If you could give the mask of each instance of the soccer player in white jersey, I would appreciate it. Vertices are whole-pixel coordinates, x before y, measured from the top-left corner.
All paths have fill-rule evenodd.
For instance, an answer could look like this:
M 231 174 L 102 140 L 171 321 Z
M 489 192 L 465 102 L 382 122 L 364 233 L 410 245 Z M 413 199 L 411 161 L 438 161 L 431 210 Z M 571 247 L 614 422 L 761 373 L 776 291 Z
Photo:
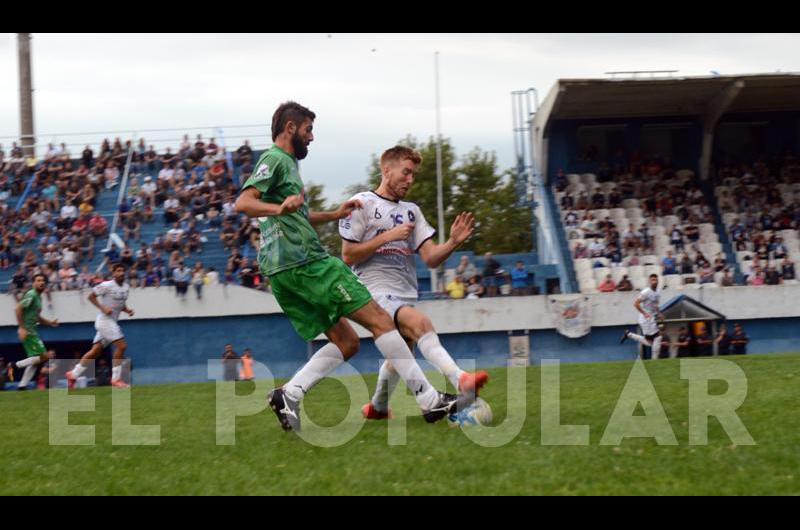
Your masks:
M 70 386 L 74 386 L 74 381 L 84 373 L 92 360 L 96 359 L 109 344 L 114 344 L 115 348 L 113 358 L 112 378 L 111 385 L 117 387 L 126 389 L 129 385 L 122 379 L 122 365 L 127 345 L 123 334 L 117 321 L 121 312 L 125 312 L 130 316 L 134 316 L 134 311 L 127 307 L 127 302 L 130 286 L 125 282 L 126 272 L 125 266 L 119 263 L 112 266 L 112 280 L 106 281 L 94 287 L 87 299 L 100 310 L 95 322 L 96 335 L 94 339 L 92 348 L 82 358 L 80 362 L 72 371 L 67 373 L 67 378 Z
M 643 290 L 634 302 L 635 309 L 640 313 L 639 320 L 639 324 L 642 330 L 644 336 L 631 333 L 630 331 L 626 330 L 621 341 L 623 344 L 627 339 L 631 339 L 647 347 L 650 347 L 652 351 L 652 358 L 656 360 L 659 356 L 662 344 L 663 338 L 660 331 L 659 321 L 664 319 L 660 311 L 660 294 L 658 293 L 659 281 L 658 275 L 653 274 L 649 276 L 650 283 L 650 287 Z
M 378 304 L 389 313 L 404 338 L 411 343 L 416 343 L 425 358 L 445 375 L 460 394 L 475 395 L 488 380 L 487 372 L 468 373 L 460 369 L 442 345 L 429 318 L 413 307 L 419 298 L 414 254 L 418 252 L 429 268 L 437 268 L 473 233 L 474 218 L 471 213 L 461 213 L 452 224 L 449 241 L 440 245 L 433 242 L 436 232 L 428 223 L 418 205 L 403 200 L 414 182 L 415 175 L 422 160 L 419 152 L 404 146 L 395 146 L 384 152 L 380 160 L 382 180 L 377 190 L 357 194 L 351 199 L 360 201 L 363 207 L 340 221 L 339 229 L 343 242 L 342 256 L 345 263 L 349 265 L 369 290 Z M 389 398 L 400 378 L 390 362 L 384 361 L 380 369 L 376 391 L 371 401 L 361 409 L 366 419 L 387 419 L 390 414 L 388 406 Z

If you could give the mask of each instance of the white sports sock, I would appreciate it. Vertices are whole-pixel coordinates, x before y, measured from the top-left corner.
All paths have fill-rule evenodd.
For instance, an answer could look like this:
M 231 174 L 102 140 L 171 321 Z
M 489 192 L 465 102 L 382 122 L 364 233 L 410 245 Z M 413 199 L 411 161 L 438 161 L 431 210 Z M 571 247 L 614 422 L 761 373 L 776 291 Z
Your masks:
M 26 387 L 30 382 L 36 371 L 36 366 L 37 365 L 33 364 L 26 367 L 22 377 L 19 382 L 18 387 Z
M 283 387 L 285 394 L 295 401 L 300 401 L 308 391 L 322 379 L 326 377 L 344 362 L 343 354 L 337 346 L 333 343 L 328 343 L 315 353 L 303 367 Z
M 73 377 L 76 379 L 82 376 L 85 371 L 87 370 L 87 367 L 83 366 L 82 364 L 78 363 L 73 369 L 71 372 Z
M 438 335 L 434 332 L 429 332 L 421 337 L 418 341 L 417 345 L 424 357 L 447 377 L 457 391 L 459 388 L 459 378 L 464 372 L 458 366 L 441 344 Z
M 654 339 L 652 346 L 651 359 L 657 359 L 660 357 L 663 338 L 660 334 L 659 336 Z
M 389 362 L 384 361 L 381 366 L 379 372 L 378 380 L 374 396 L 371 401 L 375 409 L 382 412 L 386 412 L 388 408 L 389 399 L 400 379 L 399 375 Z
M 121 379 L 122 367 L 121 363 L 112 367 L 112 381 L 116 381 Z
M 397 372 L 404 381 L 409 389 L 414 395 L 418 404 L 424 412 L 432 409 L 439 401 L 439 392 L 430 384 L 414 358 L 405 341 L 396 329 L 375 339 L 375 344 L 377 348 L 386 359 L 390 361 Z
M 32 365 L 38 365 L 41 361 L 41 356 L 33 356 L 16 362 L 16 368 L 25 368 Z
M 651 344 L 645 337 L 633 333 L 629 333 L 628 338 L 633 340 L 645 346 L 650 346 Z

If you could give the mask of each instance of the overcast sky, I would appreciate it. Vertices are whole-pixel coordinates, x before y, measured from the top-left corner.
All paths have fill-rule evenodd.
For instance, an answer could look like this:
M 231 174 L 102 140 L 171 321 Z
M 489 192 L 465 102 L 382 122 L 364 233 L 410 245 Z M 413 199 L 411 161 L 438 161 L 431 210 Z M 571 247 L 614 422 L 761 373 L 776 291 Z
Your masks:
M 677 75 L 707 75 L 713 70 L 724 74 L 800 71 L 800 35 L 599 34 L 422 34 L 322 34 L 146 35 L 34 34 L 32 44 L 35 124 L 38 142 L 100 142 L 105 135 L 52 136 L 61 133 L 178 128 L 182 131 L 140 133 L 149 141 L 179 139 L 183 132 L 210 134 L 190 127 L 260 125 L 248 128 L 225 128 L 226 137 L 246 135 L 258 148 L 269 143 L 269 120 L 277 104 L 290 98 L 316 111 L 316 139 L 302 168 L 303 179 L 325 184 L 328 197 L 337 200 L 346 186 L 364 180 L 371 153 L 378 153 L 409 133 L 422 139 L 435 135 L 434 52 L 439 51 L 443 135 L 452 140 L 460 156 L 475 146 L 496 152 L 502 169 L 514 166 L 510 91 L 535 87 L 543 98 L 558 78 L 603 77 L 606 71 L 667 69 L 680 71 Z M 16 34 L 0 34 L 0 105 L 0 137 L 20 134 Z M 232 137 L 227 144 L 237 147 L 242 139 Z M 6 150 L 12 138 L 1 138 Z M 80 144 L 69 149 L 80 152 Z

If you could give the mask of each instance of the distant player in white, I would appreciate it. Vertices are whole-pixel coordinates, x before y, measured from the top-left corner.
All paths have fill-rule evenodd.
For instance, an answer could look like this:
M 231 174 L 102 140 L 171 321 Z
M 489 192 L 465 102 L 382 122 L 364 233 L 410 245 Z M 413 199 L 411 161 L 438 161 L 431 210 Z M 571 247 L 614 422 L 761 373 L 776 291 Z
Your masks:
M 640 314 L 639 319 L 639 325 L 644 336 L 634 334 L 626 330 L 621 341 L 623 344 L 627 339 L 631 339 L 647 347 L 651 347 L 653 359 L 658 359 L 660 354 L 663 338 L 660 331 L 659 321 L 664 318 L 660 311 L 660 294 L 658 293 L 659 281 L 658 275 L 652 274 L 649 278 L 651 287 L 644 289 L 634 303 L 634 306 Z
M 71 387 L 77 378 L 84 373 L 92 360 L 96 359 L 109 344 L 114 344 L 115 348 L 113 358 L 112 379 L 111 384 L 116 387 L 125 388 L 129 386 L 122 378 L 122 364 L 127 346 L 124 336 L 117 321 L 121 312 L 125 312 L 132 317 L 135 312 L 126 305 L 130 287 L 125 281 L 126 273 L 125 266 L 121 264 L 115 264 L 112 268 L 112 280 L 104 282 L 94 287 L 87 299 L 100 310 L 95 322 L 96 335 L 94 339 L 92 348 L 83 357 L 80 362 L 72 371 L 66 374 Z
M 418 151 L 402 146 L 396 146 L 382 153 L 380 161 L 382 180 L 377 190 L 357 194 L 352 198 L 361 202 L 363 207 L 340 221 L 339 231 L 343 241 L 342 257 L 371 292 L 375 301 L 393 318 L 398 329 L 407 341 L 416 342 L 424 357 L 445 375 L 460 393 L 475 395 L 488 379 L 486 372 L 468 373 L 461 370 L 442 346 L 430 320 L 413 306 L 419 300 L 414 254 L 418 252 L 430 269 L 440 266 L 473 232 L 474 217 L 469 213 L 461 213 L 452 224 L 449 241 L 440 245 L 433 242 L 436 232 L 428 223 L 419 207 L 414 203 L 402 201 L 413 184 L 415 174 L 422 160 Z M 367 419 L 384 419 L 389 417 L 388 400 L 400 377 L 392 366 L 386 361 L 381 365 L 375 396 L 361 409 Z

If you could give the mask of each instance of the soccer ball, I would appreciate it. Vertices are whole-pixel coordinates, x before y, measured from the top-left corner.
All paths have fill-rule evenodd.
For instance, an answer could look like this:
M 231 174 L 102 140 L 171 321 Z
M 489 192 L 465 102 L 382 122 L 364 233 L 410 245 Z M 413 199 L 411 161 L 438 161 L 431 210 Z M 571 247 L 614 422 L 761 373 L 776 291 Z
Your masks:
M 478 397 L 472 404 L 458 412 L 448 416 L 448 422 L 451 427 L 465 427 L 479 425 L 488 426 L 492 421 L 492 411 L 488 403 L 484 400 Z

